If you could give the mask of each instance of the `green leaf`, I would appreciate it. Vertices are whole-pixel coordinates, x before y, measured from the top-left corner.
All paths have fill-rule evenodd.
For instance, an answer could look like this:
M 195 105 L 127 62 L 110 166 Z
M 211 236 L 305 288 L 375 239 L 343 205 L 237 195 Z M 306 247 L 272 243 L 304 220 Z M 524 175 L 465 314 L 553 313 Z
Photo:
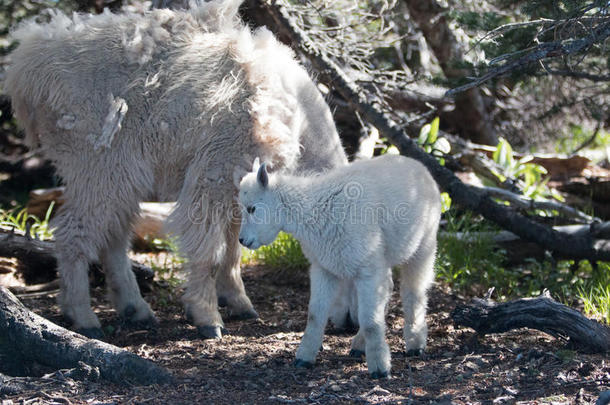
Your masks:
M 513 151 L 511 146 L 504 138 L 500 138 L 500 140 L 493 154 L 493 160 L 501 166 L 505 168 L 509 168 L 513 166 Z
M 435 149 L 435 150 L 439 151 L 444 154 L 449 154 L 451 151 L 451 146 L 447 139 L 440 137 L 442 138 L 438 138 L 434 145 Z
M 385 152 L 386 154 L 399 155 L 400 153 L 400 152 L 396 146 L 392 145 L 390 146 L 389 146 Z
M 443 213 L 449 210 L 451 206 L 452 200 L 448 193 L 446 192 L 442 192 L 441 195 L 441 201 L 442 213 Z
M 422 146 L 426 144 L 428 139 L 428 135 L 429 135 L 431 129 L 431 125 L 430 124 L 426 124 L 421 128 L 420 133 L 417 142 L 420 146 Z
M 428 135 L 427 142 L 428 143 L 432 145 L 436 142 L 438 136 L 440 119 L 438 118 L 440 117 L 436 117 L 431 123 L 430 126 L 430 130 Z

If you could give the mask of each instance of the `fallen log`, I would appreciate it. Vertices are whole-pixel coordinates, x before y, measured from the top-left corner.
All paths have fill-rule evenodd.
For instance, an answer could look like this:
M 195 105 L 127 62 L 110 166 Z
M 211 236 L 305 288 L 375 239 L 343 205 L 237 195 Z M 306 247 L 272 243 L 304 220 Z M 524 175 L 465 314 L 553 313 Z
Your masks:
M 21 270 L 28 284 L 47 282 L 54 278 L 56 273 L 56 261 L 54 255 L 54 241 L 43 241 L 31 238 L 18 231 L 11 231 L 4 227 L 0 227 L 0 257 L 13 257 L 19 260 Z M 149 291 L 154 277 L 154 272 L 151 268 L 136 262 L 132 261 L 132 269 L 142 291 Z M 100 267 L 96 264 L 91 264 L 94 270 Z
M 118 384 L 131 384 L 144 385 L 169 383 L 172 379 L 171 374 L 165 369 L 128 351 L 94 339 L 90 339 L 61 327 L 28 310 L 10 291 L 0 285 L 0 350 L 4 355 L 15 356 L 23 361 L 33 361 L 55 369 L 76 368 L 81 362 L 98 369 L 101 377 Z M 5 373 L 10 373 L 10 370 L 1 370 Z
M 585 317 L 579 312 L 555 301 L 547 293 L 535 298 L 526 298 L 504 303 L 495 303 L 490 298 L 482 299 L 475 298 L 471 303 L 464 305 L 458 305 L 451 315 L 455 325 L 473 328 L 481 336 L 492 333 L 500 333 L 519 328 L 529 328 L 539 330 L 561 339 L 569 338 L 569 342 L 574 348 L 586 352 L 601 353 L 610 352 L 610 328 Z
M 168 236 L 163 230 L 163 226 L 164 222 L 171 212 L 176 203 L 145 202 L 141 202 L 139 214 L 133 226 L 133 242 L 136 247 L 143 249 L 154 239 L 162 239 Z M 47 215 L 50 205 L 54 204 L 53 210 L 50 214 L 51 217 L 64 202 L 64 187 L 56 187 L 58 188 L 40 189 L 32 190 L 29 194 L 29 198 L 26 208 L 27 213 L 35 216 L 39 218 L 43 218 Z

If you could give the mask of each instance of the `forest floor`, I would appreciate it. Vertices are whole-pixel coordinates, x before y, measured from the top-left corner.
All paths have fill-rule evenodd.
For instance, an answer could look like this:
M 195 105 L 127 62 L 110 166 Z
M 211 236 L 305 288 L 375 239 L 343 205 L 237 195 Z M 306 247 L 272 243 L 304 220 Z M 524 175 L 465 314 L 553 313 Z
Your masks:
M 555 404 L 595 403 L 601 392 L 610 390 L 610 357 L 602 355 L 588 355 L 566 349 L 563 342 L 541 332 L 522 330 L 475 339 L 472 329 L 455 329 L 450 314 L 455 306 L 470 299 L 452 294 L 448 288 L 438 285 L 431 290 L 428 318 L 429 332 L 427 352 L 421 357 L 406 357 L 402 341 L 402 319 L 397 290 L 393 295 L 388 316 L 388 338 L 392 353 L 392 375 L 390 379 L 372 380 L 368 375 L 365 363 L 348 356 L 352 333 L 333 331 L 330 326 L 315 367 L 311 369 L 296 369 L 293 365 L 294 355 L 305 327 L 308 296 L 308 275 L 272 271 L 259 267 L 246 267 L 243 272 L 247 292 L 260 315 L 259 320 L 225 322 L 226 332 L 222 340 L 201 340 L 195 328 L 185 321 L 179 299 L 180 289 L 158 286 L 145 295 L 161 323 L 155 331 L 122 329 L 114 311 L 110 309 L 102 287 L 93 289 L 93 304 L 105 327 L 107 342 L 123 347 L 170 370 L 175 377 L 175 383 L 165 386 L 122 386 L 101 381 L 78 381 L 64 376 L 61 371 L 31 370 L 41 376 L 0 380 L 0 404 L 191 404 L 326 403 L 405 404 L 412 403 L 473 404 L 477 403 L 500 404 L 516 403 Z M 63 324 L 53 293 L 20 298 L 26 306 L 57 323 Z

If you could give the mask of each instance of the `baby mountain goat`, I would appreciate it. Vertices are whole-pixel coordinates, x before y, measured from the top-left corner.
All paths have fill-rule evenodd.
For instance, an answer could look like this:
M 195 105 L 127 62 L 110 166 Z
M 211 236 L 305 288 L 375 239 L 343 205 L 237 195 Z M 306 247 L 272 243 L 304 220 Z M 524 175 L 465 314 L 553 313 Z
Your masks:
M 230 214 L 239 212 L 235 199 L 239 182 L 248 171 L 257 155 L 272 162 L 279 171 L 317 171 L 347 164 L 328 106 L 304 69 L 297 63 L 290 49 L 280 44 L 266 28 L 253 32 L 236 17 L 241 0 L 216 0 L 187 11 L 153 10 L 149 12 L 93 15 L 54 13 L 48 23 L 25 22 L 12 34 L 20 43 L 11 56 L 11 65 L 6 74 L 5 91 L 10 96 L 16 116 L 25 129 L 27 143 L 53 162 L 66 187 L 65 203 L 54 220 L 58 268 L 61 279 L 60 309 L 73 323 L 73 328 L 90 336 L 101 336 L 100 322 L 90 306 L 87 271 L 89 262 L 100 260 L 105 270 L 109 294 L 116 311 L 129 321 L 154 323 L 153 311 L 140 295 L 127 255 L 131 223 L 138 214 L 139 201 L 178 201 L 169 219 L 169 229 L 177 236 L 181 252 L 188 260 L 186 267 L 189 273 L 184 300 L 187 312 L 203 337 L 221 337 L 222 320 L 216 304 L 224 301 L 234 317 L 257 317 L 244 288 L 240 273 L 239 219 Z
M 433 281 L 437 231 L 441 212 L 441 201 L 436 183 L 424 166 L 414 160 L 400 156 L 387 155 L 375 159 L 356 162 L 318 176 L 304 177 L 268 173 L 265 163 L 243 178 L 240 185 L 239 198 L 243 208 L 239 240 L 244 246 L 253 249 L 272 242 L 280 230 L 292 234 L 301 244 L 304 253 L 310 262 L 311 293 L 307 326 L 296 356 L 296 367 L 308 367 L 312 365 L 321 346 L 325 327 L 336 296 L 346 290 L 344 286 L 353 284 L 356 289 L 359 331 L 353 340 L 351 354 L 358 356 L 365 352 L 369 372 L 373 378 L 386 377 L 390 371 L 390 351 L 385 339 L 385 313 L 393 285 L 391 267 L 400 266 L 400 289 L 405 320 L 404 333 L 407 351 L 420 351 L 424 349 L 427 336 L 426 314 L 427 302 L 427 290 Z

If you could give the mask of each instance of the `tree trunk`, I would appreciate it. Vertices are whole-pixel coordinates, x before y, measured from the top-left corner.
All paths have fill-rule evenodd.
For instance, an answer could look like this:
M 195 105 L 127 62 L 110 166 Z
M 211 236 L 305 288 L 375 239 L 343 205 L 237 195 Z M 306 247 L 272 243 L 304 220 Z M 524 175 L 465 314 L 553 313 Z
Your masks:
M 6 355 L 25 361 L 33 361 L 56 369 L 77 368 L 81 362 L 98 369 L 101 377 L 119 384 L 139 384 L 143 385 L 167 383 L 171 381 L 171 376 L 168 371 L 128 351 L 100 341 L 88 338 L 63 328 L 33 313 L 23 306 L 14 295 L 4 287 L 0 287 L 0 351 Z M 10 362 L 2 362 L 4 367 Z M 1 370 L 7 374 L 11 370 Z
M 434 53 L 447 79 L 459 79 L 473 75 L 468 70 L 458 66 L 464 59 L 463 46 L 450 28 L 444 15 L 447 11 L 440 6 L 436 0 L 405 0 L 410 15 L 422 31 L 427 43 Z M 476 142 L 495 146 L 498 142 L 497 134 L 492 124 L 493 120 L 487 112 L 483 97 L 478 87 L 456 95 L 453 117 L 451 124 L 456 126 L 462 136 Z

